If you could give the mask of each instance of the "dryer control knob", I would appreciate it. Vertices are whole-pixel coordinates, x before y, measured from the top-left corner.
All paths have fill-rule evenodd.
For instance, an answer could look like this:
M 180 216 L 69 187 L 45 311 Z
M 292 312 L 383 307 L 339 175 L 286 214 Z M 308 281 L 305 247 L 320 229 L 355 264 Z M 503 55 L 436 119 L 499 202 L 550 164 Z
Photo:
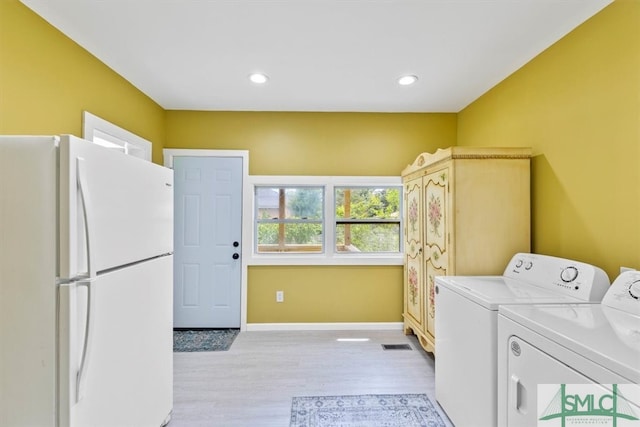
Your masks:
M 576 267 L 568 267 L 564 269 L 563 269 L 560 275 L 561 280 L 566 283 L 568 283 L 574 281 L 578 276 L 578 271 Z
M 630 296 L 636 300 L 640 300 L 640 280 L 639 280 L 632 282 L 629 286 L 628 291 Z

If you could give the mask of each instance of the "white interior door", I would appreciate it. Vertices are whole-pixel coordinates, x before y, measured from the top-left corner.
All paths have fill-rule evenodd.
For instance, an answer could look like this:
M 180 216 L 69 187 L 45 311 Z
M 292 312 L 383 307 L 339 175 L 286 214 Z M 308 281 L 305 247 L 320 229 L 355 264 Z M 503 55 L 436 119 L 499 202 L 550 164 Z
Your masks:
M 174 252 L 174 328 L 240 328 L 241 289 L 242 271 L 241 265 L 242 197 L 242 157 L 195 157 L 182 156 L 174 158 L 175 201 Z

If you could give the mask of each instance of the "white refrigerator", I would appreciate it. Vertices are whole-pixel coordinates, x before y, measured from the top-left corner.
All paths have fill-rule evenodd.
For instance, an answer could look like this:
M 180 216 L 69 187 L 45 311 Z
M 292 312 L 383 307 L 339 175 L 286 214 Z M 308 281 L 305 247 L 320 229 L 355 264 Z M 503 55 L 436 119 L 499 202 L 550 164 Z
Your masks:
M 173 174 L 171 170 L 71 136 L 0 136 L 0 426 L 77 427 L 157 427 L 168 423 L 172 407 L 172 312 Z

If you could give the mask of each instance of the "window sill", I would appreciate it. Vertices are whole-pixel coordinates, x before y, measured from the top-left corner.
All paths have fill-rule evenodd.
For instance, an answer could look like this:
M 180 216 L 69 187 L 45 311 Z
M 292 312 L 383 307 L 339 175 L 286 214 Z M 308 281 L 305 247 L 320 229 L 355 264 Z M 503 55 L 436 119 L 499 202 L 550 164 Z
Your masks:
M 323 254 L 296 254 L 276 255 L 263 254 L 250 256 L 247 263 L 248 266 L 257 265 L 335 265 L 339 266 L 344 265 L 351 265 L 355 266 L 362 265 L 380 266 L 385 265 L 396 265 L 400 266 L 404 264 L 404 258 L 403 254 L 383 255 L 378 254 L 362 255 L 341 255 L 337 254 L 330 256 Z

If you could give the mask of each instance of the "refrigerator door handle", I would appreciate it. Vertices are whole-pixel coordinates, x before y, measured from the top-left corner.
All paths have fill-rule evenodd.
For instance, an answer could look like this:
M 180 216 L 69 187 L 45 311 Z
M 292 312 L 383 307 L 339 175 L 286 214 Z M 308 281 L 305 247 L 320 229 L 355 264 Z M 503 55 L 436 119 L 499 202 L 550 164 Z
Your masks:
M 76 402 L 80 401 L 83 397 L 86 380 L 86 373 L 88 365 L 91 345 L 93 326 L 95 315 L 95 290 L 93 284 L 96 275 L 94 257 L 94 252 L 92 249 L 93 238 L 95 235 L 92 231 L 93 219 L 93 215 L 87 183 L 85 159 L 81 157 L 76 157 L 77 184 L 82 202 L 82 212 L 84 220 L 85 229 L 88 278 L 78 282 L 78 286 L 85 286 L 87 289 L 87 304 L 84 336 L 82 354 L 76 381 Z
M 83 157 L 77 157 L 76 160 L 77 180 L 77 184 L 82 202 L 82 210 L 85 228 L 86 243 L 88 278 L 91 280 L 96 277 L 94 257 L 94 253 L 92 249 L 92 242 L 95 235 L 92 231 L 92 225 L 93 215 L 87 183 L 85 161 Z
M 87 298 L 85 326 L 82 353 L 76 380 L 76 403 L 80 401 L 83 397 L 86 380 L 86 373 L 88 365 L 92 338 L 92 333 L 94 329 L 95 309 L 95 292 L 93 280 L 85 280 L 77 282 L 77 286 L 85 286 L 87 289 Z

